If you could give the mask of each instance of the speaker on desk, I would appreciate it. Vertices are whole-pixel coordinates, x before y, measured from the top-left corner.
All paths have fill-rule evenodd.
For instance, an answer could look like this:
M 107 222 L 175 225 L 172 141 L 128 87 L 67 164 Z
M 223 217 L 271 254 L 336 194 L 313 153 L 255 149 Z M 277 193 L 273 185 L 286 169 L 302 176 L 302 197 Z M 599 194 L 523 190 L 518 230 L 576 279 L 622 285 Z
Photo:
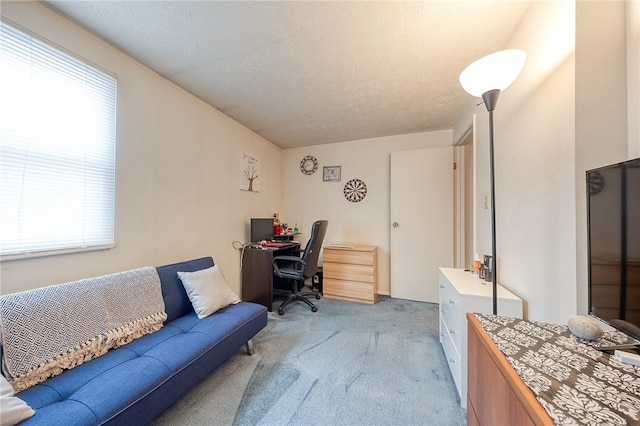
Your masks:
M 312 281 L 312 291 L 314 291 L 322 293 L 322 278 L 323 276 L 322 267 L 318 267 L 318 268 L 315 274 L 311 277 Z

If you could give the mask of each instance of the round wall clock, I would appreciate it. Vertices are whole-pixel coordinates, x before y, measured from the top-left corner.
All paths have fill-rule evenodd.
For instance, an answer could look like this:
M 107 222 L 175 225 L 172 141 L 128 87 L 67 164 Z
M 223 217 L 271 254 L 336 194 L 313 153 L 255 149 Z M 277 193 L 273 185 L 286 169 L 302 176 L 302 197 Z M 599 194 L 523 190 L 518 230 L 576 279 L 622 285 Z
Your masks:
M 365 182 L 359 179 L 351 179 L 345 184 L 344 189 L 344 195 L 347 200 L 353 202 L 358 202 L 362 201 L 365 197 L 367 193 L 367 188 Z
M 315 157 L 311 156 L 306 156 L 301 160 L 300 164 L 300 168 L 302 173 L 309 175 L 313 174 L 317 169 L 318 165 L 317 159 Z
M 605 185 L 605 180 L 601 173 L 597 172 L 593 172 L 590 176 L 589 181 L 589 192 L 592 196 L 597 194 L 603 190 Z

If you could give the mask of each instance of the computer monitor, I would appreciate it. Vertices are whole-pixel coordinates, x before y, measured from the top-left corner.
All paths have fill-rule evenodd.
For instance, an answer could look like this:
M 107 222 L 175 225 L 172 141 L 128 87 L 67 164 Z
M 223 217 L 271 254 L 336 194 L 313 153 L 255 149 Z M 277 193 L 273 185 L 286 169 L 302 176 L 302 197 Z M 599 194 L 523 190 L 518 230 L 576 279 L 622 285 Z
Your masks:
M 255 243 L 259 242 L 263 240 L 271 240 L 273 237 L 273 218 L 251 218 L 251 242 Z

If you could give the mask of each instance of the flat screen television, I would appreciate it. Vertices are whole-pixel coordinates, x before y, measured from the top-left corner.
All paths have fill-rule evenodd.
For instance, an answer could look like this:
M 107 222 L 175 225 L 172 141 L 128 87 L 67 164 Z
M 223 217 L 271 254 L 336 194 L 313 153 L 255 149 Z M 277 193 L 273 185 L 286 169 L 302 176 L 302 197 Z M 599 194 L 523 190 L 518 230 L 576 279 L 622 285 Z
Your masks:
M 251 234 L 251 242 L 257 243 L 263 240 L 271 240 L 273 237 L 273 218 L 252 218 L 250 230 Z
M 630 333 L 618 326 L 621 320 L 640 328 L 640 158 L 593 169 L 586 172 L 587 194 L 588 248 L 588 292 L 589 314 L 602 320 L 638 338 L 634 333 Z

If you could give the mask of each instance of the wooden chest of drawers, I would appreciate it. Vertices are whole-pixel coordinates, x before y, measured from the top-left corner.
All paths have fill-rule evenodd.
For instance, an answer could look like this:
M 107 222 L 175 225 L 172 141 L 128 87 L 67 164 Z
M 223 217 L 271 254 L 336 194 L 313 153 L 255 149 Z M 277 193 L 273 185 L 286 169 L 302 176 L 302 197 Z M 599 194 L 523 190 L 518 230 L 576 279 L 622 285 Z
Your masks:
M 325 246 L 323 250 L 323 293 L 325 297 L 375 304 L 377 293 L 377 246 L 358 245 L 353 248 L 349 247 Z

